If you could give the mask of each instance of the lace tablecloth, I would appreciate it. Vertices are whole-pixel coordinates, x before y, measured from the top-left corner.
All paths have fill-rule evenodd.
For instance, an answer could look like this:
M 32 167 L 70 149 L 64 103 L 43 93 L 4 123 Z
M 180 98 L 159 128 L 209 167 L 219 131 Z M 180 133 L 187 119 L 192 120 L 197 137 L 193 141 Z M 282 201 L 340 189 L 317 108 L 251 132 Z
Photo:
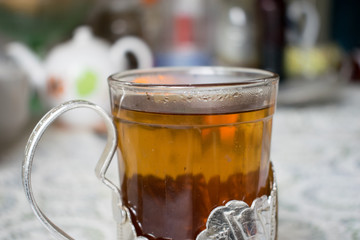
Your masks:
M 353 86 L 345 89 L 341 101 L 308 107 L 299 108 L 279 106 L 274 121 L 272 149 L 272 156 L 277 174 L 279 189 L 279 240 L 298 240 L 306 239 L 319 240 L 360 239 L 360 86 Z M 111 192 L 97 180 L 94 174 L 94 168 L 106 140 L 90 132 L 71 132 L 52 127 L 45 135 L 37 152 L 33 170 L 33 187 L 40 206 L 52 220 L 76 239 L 115 239 L 116 235 L 111 209 Z M 23 192 L 20 175 L 26 137 L 10 148 L 0 152 L 0 240 L 21 239 L 52 239 L 50 235 L 42 226 L 32 212 Z M 110 172 L 110 178 L 116 179 L 116 166 L 114 163 Z

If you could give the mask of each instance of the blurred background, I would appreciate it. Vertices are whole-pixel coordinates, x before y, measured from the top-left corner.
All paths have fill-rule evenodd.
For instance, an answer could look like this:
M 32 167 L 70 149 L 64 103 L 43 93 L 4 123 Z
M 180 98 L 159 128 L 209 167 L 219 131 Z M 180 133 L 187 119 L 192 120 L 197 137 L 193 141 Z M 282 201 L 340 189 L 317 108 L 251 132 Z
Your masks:
M 49 236 L 32 214 L 23 194 L 20 177 L 20 167 L 27 138 L 38 120 L 52 107 L 70 99 L 88 99 L 109 110 L 109 104 L 106 78 L 112 73 L 128 69 L 167 66 L 194 66 L 211 65 L 263 68 L 277 73 L 281 76 L 277 111 L 274 122 L 272 154 L 277 171 L 280 192 L 279 239 L 360 239 L 360 190 L 360 156 L 358 149 L 360 142 L 360 13 L 360 0 L 66 0 L 0 0 L 0 239 L 45 239 Z M 76 221 L 79 235 L 89 239 L 116 239 L 107 234 L 115 232 L 111 215 L 109 196 L 94 186 L 93 168 L 105 142 L 103 135 L 83 132 L 79 136 L 66 129 L 77 124 L 77 128 L 90 129 L 97 133 L 104 132 L 100 120 L 85 113 L 75 113 L 60 121 L 44 138 L 37 157 L 40 163 L 34 178 L 35 183 L 44 194 L 39 194 L 40 201 L 57 221 L 70 228 Z M 77 151 L 83 145 L 88 151 Z
M 290 105 L 303 105 L 336 100 L 341 86 L 350 82 L 360 82 L 360 32 L 357 28 L 360 18 L 357 12 L 360 8 L 360 3 L 355 0 L 250 0 L 112 0 L 65 0 L 61 1 L 49 0 L 0 0 L 0 58 L 1 120 L 0 124 L 2 141 L 9 141 L 12 135 L 16 135 L 31 117 L 38 117 L 51 107 L 70 99 L 84 98 L 106 107 L 107 103 L 106 77 L 112 73 L 132 68 L 159 66 L 185 66 L 214 65 L 262 68 L 278 73 L 281 77 L 279 104 Z M 128 36 L 133 36 L 145 43 L 144 50 L 134 51 L 126 46 L 123 54 L 114 50 L 114 45 Z M 143 54 L 152 60 L 143 62 Z

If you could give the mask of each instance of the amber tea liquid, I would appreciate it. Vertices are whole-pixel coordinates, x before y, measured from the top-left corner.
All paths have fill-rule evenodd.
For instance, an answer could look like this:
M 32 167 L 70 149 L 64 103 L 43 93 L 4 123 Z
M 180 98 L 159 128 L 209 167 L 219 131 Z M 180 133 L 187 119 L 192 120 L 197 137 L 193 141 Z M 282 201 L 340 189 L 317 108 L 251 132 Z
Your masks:
M 205 229 L 206 220 L 210 213 L 215 207 L 220 206 L 231 200 L 244 200 L 249 206 L 254 199 L 263 195 L 270 195 L 269 172 L 270 165 L 269 154 L 274 106 L 266 108 L 243 112 L 233 112 L 217 114 L 178 114 L 145 112 L 122 109 L 113 109 L 114 120 L 118 130 L 120 156 L 121 183 L 122 195 L 124 203 L 130 210 L 137 234 L 152 239 L 171 239 L 176 240 L 195 239 L 198 233 Z

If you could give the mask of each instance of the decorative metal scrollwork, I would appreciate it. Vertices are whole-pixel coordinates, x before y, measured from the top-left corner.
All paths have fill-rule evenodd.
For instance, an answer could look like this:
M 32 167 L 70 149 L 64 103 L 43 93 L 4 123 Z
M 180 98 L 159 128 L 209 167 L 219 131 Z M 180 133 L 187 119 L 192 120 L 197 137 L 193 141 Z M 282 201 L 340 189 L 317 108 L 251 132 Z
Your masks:
M 197 236 L 196 240 L 275 240 L 277 227 L 276 225 L 277 203 L 277 187 L 276 182 L 274 179 L 273 187 L 270 196 L 263 196 L 254 200 L 250 208 L 244 201 L 235 200 L 229 201 L 226 205 L 215 208 L 210 214 L 207 221 L 206 228 Z

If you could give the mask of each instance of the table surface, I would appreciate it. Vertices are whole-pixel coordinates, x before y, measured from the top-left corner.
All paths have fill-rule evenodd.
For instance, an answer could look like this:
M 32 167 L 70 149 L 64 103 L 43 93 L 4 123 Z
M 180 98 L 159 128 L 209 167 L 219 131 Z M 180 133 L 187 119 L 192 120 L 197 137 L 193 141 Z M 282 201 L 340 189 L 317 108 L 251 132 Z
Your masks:
M 349 86 L 343 89 L 340 101 L 303 107 L 278 107 L 274 120 L 272 146 L 272 158 L 276 169 L 279 189 L 279 240 L 291 239 L 295 240 L 306 239 L 319 240 L 360 239 L 360 86 Z M 115 224 L 112 219 L 111 204 L 111 192 L 97 180 L 94 174 L 94 166 L 105 145 L 105 139 L 86 131 L 69 131 L 53 127 L 46 132 L 36 153 L 32 179 L 34 192 L 40 206 L 52 220 L 76 239 L 116 239 Z M 21 166 L 26 139 L 30 132 L 28 132 L 16 144 L 0 152 L 0 240 L 17 239 L 53 239 L 35 217 L 25 197 L 21 182 Z M 116 164 L 111 165 L 109 175 L 111 179 L 116 179 Z

